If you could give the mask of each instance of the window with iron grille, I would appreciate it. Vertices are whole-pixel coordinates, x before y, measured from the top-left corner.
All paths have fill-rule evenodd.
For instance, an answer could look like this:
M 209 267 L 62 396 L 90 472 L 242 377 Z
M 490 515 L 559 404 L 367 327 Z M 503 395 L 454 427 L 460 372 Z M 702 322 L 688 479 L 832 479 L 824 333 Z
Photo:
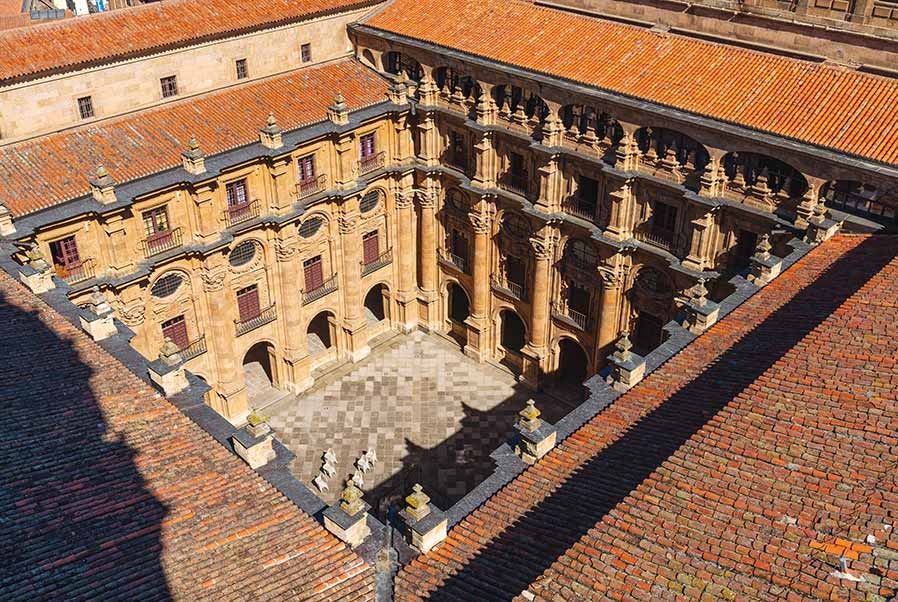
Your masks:
M 315 176 L 315 170 L 314 155 L 307 155 L 309 156 L 302 157 L 297 160 L 298 175 L 300 182 L 307 182 L 313 180 Z
M 360 137 L 360 156 L 364 159 L 373 156 L 375 153 L 375 136 L 373 132 Z
M 260 315 L 260 306 L 258 289 L 256 284 L 242 289 L 237 292 L 237 299 L 239 318 L 241 322 L 245 322 Z
M 322 257 L 319 255 L 303 262 L 304 271 L 304 283 L 306 292 L 314 291 L 324 285 Z
M 311 43 L 301 44 L 301 59 L 303 63 L 311 62 L 312 58 L 311 49 Z
M 229 256 L 229 263 L 234 267 L 243 266 L 252 261 L 256 254 L 256 244 L 251 241 L 244 241 L 232 250 Z
M 170 231 L 170 227 L 167 212 L 167 207 L 158 207 L 142 213 L 142 217 L 144 225 L 146 238 L 151 238 L 155 235 Z
M 365 213 L 370 212 L 378 206 L 380 202 L 382 193 L 378 190 L 374 190 L 365 194 L 362 198 L 359 206 L 360 212 Z
M 304 221 L 299 228 L 299 235 L 304 238 L 310 238 L 318 232 L 325 221 L 320 217 L 314 216 Z
M 246 181 L 247 180 L 244 179 L 226 184 L 226 193 L 228 206 L 233 207 L 245 205 L 248 201 Z
M 377 230 L 366 233 L 363 237 L 363 258 L 366 265 L 373 263 L 379 258 L 379 235 Z
M 80 258 L 75 238 L 73 235 L 50 243 L 52 261 L 55 266 L 63 268 L 68 268 L 80 265 Z
M 86 97 L 77 98 L 77 103 L 79 112 L 81 119 L 87 119 L 95 116 L 91 95 Z
M 163 322 L 161 326 L 163 335 L 163 339 L 170 339 L 182 350 L 189 346 L 189 339 L 185 319 L 182 315 Z
M 235 60 L 236 76 L 238 80 L 247 78 L 248 76 L 247 59 L 243 58 Z
M 168 297 L 172 295 L 179 289 L 183 282 L 183 276 L 177 273 L 172 273 L 162 277 L 155 282 L 151 289 L 151 295 L 154 297 L 159 299 Z
M 178 94 L 178 90 L 176 76 L 161 77 L 160 81 L 162 94 L 163 98 L 175 96 Z

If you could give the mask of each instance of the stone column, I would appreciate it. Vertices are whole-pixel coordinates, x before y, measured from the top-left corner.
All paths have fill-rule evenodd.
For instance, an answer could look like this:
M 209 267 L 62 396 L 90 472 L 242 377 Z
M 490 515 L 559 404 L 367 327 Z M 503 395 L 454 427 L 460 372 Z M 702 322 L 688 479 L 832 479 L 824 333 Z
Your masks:
M 133 266 L 133 260 L 135 252 L 133 241 L 130 245 L 126 225 L 126 221 L 121 212 L 108 216 L 104 216 L 103 229 L 108 238 L 109 244 L 104 246 L 108 255 L 109 269 L 114 273 L 122 273 L 130 271 Z
M 489 343 L 488 336 L 490 325 L 489 315 L 490 277 L 489 245 L 490 219 L 485 206 L 482 202 L 481 210 L 468 213 L 474 233 L 473 274 L 473 299 L 471 305 L 471 314 L 467 321 L 468 329 L 467 344 L 463 352 L 479 361 L 483 361 L 487 358 L 489 350 Z
M 563 174 L 559 166 L 560 155 L 553 154 L 544 156 L 541 164 L 537 169 L 539 196 L 534 206 L 547 214 L 561 211 L 564 186 Z
M 796 208 L 796 213 L 794 221 L 794 226 L 799 229 L 806 229 L 808 226 L 814 214 L 814 210 L 818 204 L 820 192 L 822 187 L 826 182 L 822 179 L 803 174 L 808 184 L 808 189 Z
M 530 293 L 531 304 L 530 339 L 527 346 L 523 351 L 524 359 L 524 383 L 533 388 L 538 388 L 541 384 L 542 367 L 546 356 L 547 345 L 549 306 L 550 302 L 549 293 L 549 275 L 555 242 L 554 232 L 550 229 L 546 229 L 541 236 L 536 236 L 530 239 L 534 252 L 535 259 L 533 272 L 532 289 Z
M 292 392 L 299 393 L 309 388 L 313 383 L 310 371 L 310 358 L 303 325 L 303 311 L 301 290 L 302 286 L 302 267 L 295 237 L 279 237 L 273 239 L 277 271 L 280 282 L 280 298 L 278 304 L 278 310 L 285 340 L 283 357 L 286 373 L 281 385 Z
M 420 252 L 421 296 L 426 308 L 426 327 L 430 329 L 439 329 L 440 323 L 438 312 L 437 273 L 437 247 L 436 224 L 436 192 L 433 188 L 419 192 L 417 196 L 420 208 Z
M 610 346 L 618 339 L 618 332 L 622 284 L 616 270 L 603 266 L 599 266 L 599 273 L 602 279 L 602 293 L 600 303 L 599 322 L 597 340 L 596 369 L 603 367 L 597 364 L 603 363 L 610 352 Z
M 436 125 L 435 114 L 433 111 L 421 110 L 417 126 L 417 132 L 419 140 L 418 149 L 418 158 L 421 163 L 427 166 L 434 166 L 439 165 L 441 148 L 439 131 Z
M 339 217 L 339 226 L 341 237 L 341 249 L 343 257 L 341 287 L 343 292 L 344 312 L 343 328 L 348 344 L 347 353 L 352 362 L 357 362 L 369 354 L 370 348 L 367 344 L 366 322 L 361 307 L 360 276 L 361 264 L 360 253 L 362 244 L 358 229 L 359 225 L 358 196 L 344 201 L 343 212 Z
M 236 344 L 234 324 L 235 309 L 226 288 L 228 269 L 221 263 L 214 263 L 206 266 L 200 271 L 207 308 L 207 342 L 216 376 L 214 388 L 217 410 L 234 423 L 241 422 L 248 411 L 248 404 L 244 374 L 236 356 Z
M 403 191 L 399 191 L 395 196 L 399 248 L 398 253 L 399 280 L 396 298 L 399 306 L 399 321 L 402 328 L 406 333 L 412 330 L 417 326 L 417 291 L 415 258 L 416 252 L 413 231 L 414 226 L 413 205 L 414 192 L 410 189 Z

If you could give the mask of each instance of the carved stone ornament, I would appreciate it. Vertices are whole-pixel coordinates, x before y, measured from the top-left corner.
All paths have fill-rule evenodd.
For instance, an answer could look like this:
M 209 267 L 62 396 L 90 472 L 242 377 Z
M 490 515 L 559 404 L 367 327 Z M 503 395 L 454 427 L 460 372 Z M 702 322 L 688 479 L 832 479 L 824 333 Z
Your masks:
M 125 325 L 130 327 L 139 325 L 143 323 L 145 318 L 146 307 L 143 303 L 138 301 L 127 304 L 119 300 L 112 302 L 120 319 Z
M 615 269 L 605 266 L 598 266 L 597 270 L 605 288 L 618 288 L 622 285 L 620 276 Z
M 355 231 L 359 224 L 359 220 L 358 215 L 352 214 L 345 214 L 338 217 L 338 224 L 341 234 L 349 234 Z
M 415 195 L 418 201 L 419 205 L 423 208 L 431 208 L 435 207 L 436 203 L 436 199 L 437 195 L 435 191 L 418 190 Z
M 227 274 L 227 270 L 223 269 L 216 270 L 207 268 L 203 268 L 200 273 L 204 291 L 209 292 L 213 292 L 221 290 L 223 288 L 225 279 Z
M 396 208 L 401 210 L 406 209 L 412 207 L 415 194 L 413 191 L 398 191 L 395 196 L 395 204 Z
M 287 261 L 296 255 L 297 251 L 295 240 L 291 239 L 282 240 L 280 239 L 275 239 L 274 242 L 275 253 L 277 261 L 282 262 Z
M 469 213 L 468 216 L 474 231 L 478 234 L 489 234 L 489 216 L 479 213 Z
M 554 240 L 548 237 L 532 237 L 529 239 L 536 258 L 541 261 L 545 260 L 549 260 L 552 258 L 554 247 Z

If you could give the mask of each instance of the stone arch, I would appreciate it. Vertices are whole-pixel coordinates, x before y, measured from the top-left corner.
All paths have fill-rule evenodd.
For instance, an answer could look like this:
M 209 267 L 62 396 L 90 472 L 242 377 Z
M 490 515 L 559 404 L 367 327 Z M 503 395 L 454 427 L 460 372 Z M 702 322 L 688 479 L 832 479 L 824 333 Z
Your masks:
M 793 199 L 799 199 L 807 192 L 809 185 L 806 178 L 796 169 L 784 161 L 767 155 L 752 152 L 732 151 L 722 157 L 723 170 L 731 186 L 740 189 L 746 189 L 752 187 L 762 190 L 766 189 L 773 193 L 781 193 Z
M 691 137 L 674 130 L 663 127 L 646 126 L 638 129 L 635 133 L 635 138 L 637 146 L 645 158 L 652 160 L 673 160 L 690 171 L 702 171 L 710 160 L 710 154 L 704 145 Z
M 279 381 L 277 371 L 277 355 L 275 343 L 263 338 L 251 345 L 243 355 L 242 364 L 246 385 L 247 395 L 251 405 L 258 406 L 265 405 L 279 397 L 276 387 Z
M 560 336 L 556 342 L 557 365 L 554 375 L 556 381 L 563 385 L 572 386 L 581 385 L 587 376 L 589 368 L 589 355 L 584 345 L 574 338 L 567 336 Z
M 377 68 L 376 61 L 373 53 L 370 49 L 366 48 L 361 52 L 361 59 L 363 63 L 372 68 Z
M 445 288 L 445 292 L 447 301 L 447 310 L 446 315 L 450 321 L 460 324 L 464 324 L 470 314 L 470 302 L 471 296 L 461 283 L 458 280 L 452 279 L 447 281 Z
M 527 119 L 533 119 L 544 120 L 550 113 L 549 105 L 541 96 L 536 93 L 519 86 L 508 84 L 494 86 L 492 96 L 502 115 L 507 116 L 522 112 Z
M 496 311 L 496 320 L 498 324 L 499 332 L 499 346 L 507 352 L 520 354 L 527 342 L 528 338 L 528 332 L 526 323 L 524 320 L 513 307 L 507 305 L 503 305 Z
M 424 72 L 420 63 L 414 58 L 408 55 L 398 51 L 390 51 L 383 54 L 382 59 L 382 69 L 387 73 L 398 76 L 400 73 L 404 73 L 411 80 L 418 82 L 423 78 Z
M 337 347 L 336 314 L 331 310 L 325 309 L 318 312 L 308 323 L 306 327 L 306 331 L 308 347 L 308 351 L 310 355 L 316 355 Z
M 389 287 L 386 282 L 378 282 L 370 287 L 364 298 L 363 305 L 366 318 L 369 323 L 379 323 L 389 318 L 388 313 L 389 304 L 387 299 L 389 295 Z
M 600 260 L 599 252 L 589 240 L 577 237 L 570 237 L 564 244 L 562 256 L 564 263 L 585 271 L 590 271 L 596 269 Z
M 666 335 L 662 327 L 672 318 L 675 289 L 673 280 L 663 269 L 649 264 L 633 267 L 631 285 L 627 295 L 630 307 L 629 329 L 636 353 L 644 355 L 662 343 Z
M 434 70 L 434 80 L 441 93 L 445 95 L 449 95 L 459 92 L 467 99 L 472 100 L 479 98 L 482 92 L 481 88 L 477 81 L 472 77 L 449 66 L 442 66 Z
M 824 201 L 826 205 L 853 214 L 889 223 L 895 223 L 898 219 L 898 190 L 884 192 L 873 185 L 851 180 L 836 180 L 827 182 L 820 190 L 820 199 Z
M 576 139 L 584 138 L 586 142 L 592 140 L 601 141 L 607 144 L 616 144 L 622 138 L 624 133 L 619 123 L 607 113 L 589 105 L 577 104 L 568 104 L 559 108 L 558 116 L 564 126 L 566 135 Z

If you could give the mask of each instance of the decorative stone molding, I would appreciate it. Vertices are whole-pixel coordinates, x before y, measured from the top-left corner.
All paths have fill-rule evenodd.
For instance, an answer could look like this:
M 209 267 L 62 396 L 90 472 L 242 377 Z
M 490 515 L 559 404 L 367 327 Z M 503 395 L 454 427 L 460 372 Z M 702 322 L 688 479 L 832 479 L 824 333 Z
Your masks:
M 284 240 L 276 238 L 274 241 L 274 245 L 276 260 L 280 262 L 286 262 L 295 256 L 298 250 L 295 239 L 284 239 Z
M 266 122 L 266 126 L 260 129 L 260 141 L 263 146 L 270 149 L 277 149 L 283 147 L 282 135 L 282 131 L 278 124 L 273 112 L 270 112 Z
M 193 175 L 199 175 L 206 172 L 204 161 L 205 156 L 201 150 L 198 141 L 193 135 L 188 142 L 188 149 L 182 153 L 182 165 L 184 170 Z
M 539 417 L 541 413 L 536 407 L 533 399 L 529 399 L 524 409 L 519 412 L 520 417 L 514 428 L 518 431 L 518 441 L 514 452 L 527 464 L 534 464 L 555 446 L 557 434 L 554 426 L 543 421 Z
M 160 350 L 158 359 L 148 364 L 148 371 L 151 381 L 162 390 L 165 396 L 172 396 L 189 387 L 184 371 L 179 348 L 170 338 L 166 338 Z
M 489 216 L 483 213 L 470 212 L 468 217 L 475 233 L 478 234 L 489 234 L 490 222 Z
M 686 322 L 684 325 L 687 329 L 696 334 L 700 334 L 712 326 L 717 320 L 719 316 L 719 305 L 716 303 L 707 299 L 708 290 L 705 286 L 705 280 L 701 277 L 694 286 L 688 290 L 689 300 L 685 306 L 686 316 Z
M 406 191 L 400 191 L 396 193 L 394 199 L 396 209 L 402 210 L 407 209 L 412 207 L 415 196 L 415 192 L 411 190 Z
M 114 190 L 114 182 L 103 165 L 97 167 L 94 175 L 89 181 L 91 193 L 94 199 L 98 202 L 105 204 L 114 203 L 117 199 Z
M 391 102 L 396 105 L 405 105 L 408 101 L 408 93 L 407 78 L 405 72 L 401 71 L 397 79 L 390 84 L 387 95 Z
M 357 230 L 360 222 L 359 215 L 354 213 L 350 213 L 348 214 L 341 214 L 338 218 L 338 226 L 341 234 L 346 235 L 353 233 Z
M 224 282 L 227 274 L 227 269 L 218 269 L 204 268 L 199 271 L 204 291 L 209 292 L 213 292 L 221 290 L 224 286 Z
M 550 233 L 543 236 L 535 236 L 528 239 L 534 252 L 536 259 L 540 261 L 544 261 L 551 260 L 554 252 L 555 243 Z
M 414 484 L 412 493 L 406 499 L 407 507 L 398 513 L 406 526 L 410 545 L 423 553 L 427 552 L 447 537 L 447 515 L 430 502 L 430 498 L 424 493 L 420 484 Z
M 414 197 L 417 199 L 418 203 L 421 208 L 434 208 L 436 205 L 437 192 L 430 190 L 417 190 Z
M 128 304 L 119 300 L 114 300 L 113 305 L 121 321 L 129 327 L 138 326 L 144 322 L 146 310 L 146 306 L 142 302 L 138 301 L 132 302 Z
M 751 262 L 750 272 L 747 279 L 757 286 L 762 287 L 778 276 L 782 268 L 782 260 L 778 257 L 771 255 L 772 246 L 769 242 L 769 235 L 765 233 L 760 236 L 757 243 L 755 253 L 750 260 Z
M 359 546 L 370 534 L 370 529 L 367 524 L 368 511 L 371 507 L 362 498 L 362 492 L 352 479 L 347 479 L 339 501 L 323 511 L 324 527 L 339 539 L 345 542 L 352 548 Z

